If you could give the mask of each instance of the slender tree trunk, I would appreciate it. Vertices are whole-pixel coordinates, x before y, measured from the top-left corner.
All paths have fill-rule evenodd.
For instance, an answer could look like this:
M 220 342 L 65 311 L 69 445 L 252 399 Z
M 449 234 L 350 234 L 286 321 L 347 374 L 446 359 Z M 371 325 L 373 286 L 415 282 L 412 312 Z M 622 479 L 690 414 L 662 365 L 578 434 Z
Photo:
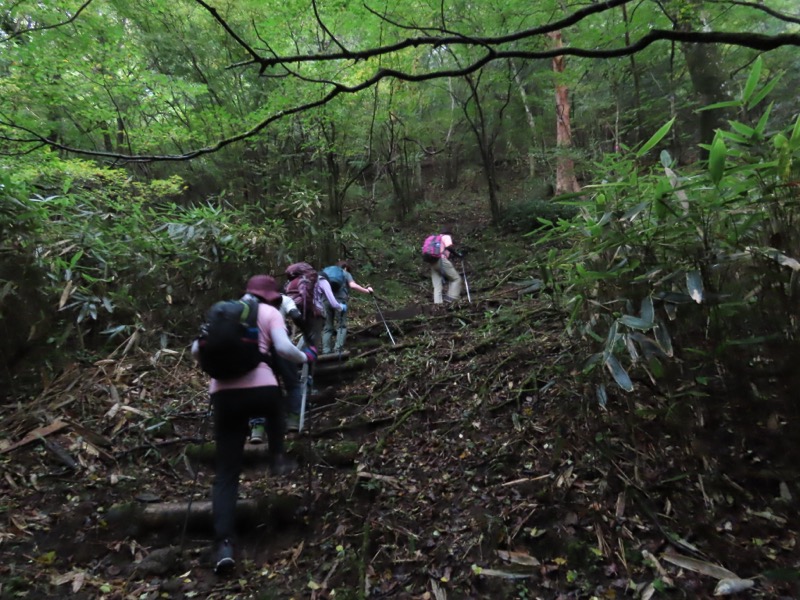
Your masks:
M 642 126 L 641 113 L 641 82 L 634 53 L 629 57 L 634 86 L 634 95 L 633 99 L 634 109 L 634 116 L 636 125 L 635 142 L 638 143 L 641 139 Z M 629 28 L 629 19 L 627 10 L 627 6 L 623 4 L 621 8 L 622 12 L 625 29 L 625 43 L 627 47 L 631 44 L 631 40 Z
M 579 192 L 581 188 L 577 181 L 574 170 L 574 160 L 567 154 L 572 146 L 572 139 L 570 121 L 570 104 L 568 87 L 561 82 L 561 75 L 565 69 L 565 58 L 561 56 L 553 57 L 553 69 L 556 74 L 557 81 L 555 90 L 557 123 L 556 121 L 557 143 L 560 152 L 557 158 L 555 195 L 567 193 Z M 561 48 L 563 44 L 560 30 L 548 34 L 554 42 L 556 48 Z
M 682 48 L 692 85 L 702 107 L 730 99 L 725 89 L 726 78 L 722 68 L 722 60 L 720 48 L 717 44 L 684 44 Z M 700 144 L 711 144 L 714 138 L 716 129 L 725 124 L 725 109 L 701 110 L 698 115 L 698 135 Z M 680 13 L 672 20 L 677 28 L 684 31 L 691 31 L 708 27 L 702 11 L 702 3 L 697 0 L 690 0 L 690 4 L 695 10 Z M 707 158 L 708 154 L 707 150 L 701 149 L 701 158 Z
M 535 160 L 533 149 L 535 142 L 535 119 L 529 104 L 527 96 L 519 71 L 512 61 L 512 68 L 514 72 L 514 78 L 518 88 L 523 106 L 525 111 L 526 119 L 530 128 L 531 138 L 528 148 L 528 157 L 529 177 L 534 178 L 536 169 Z

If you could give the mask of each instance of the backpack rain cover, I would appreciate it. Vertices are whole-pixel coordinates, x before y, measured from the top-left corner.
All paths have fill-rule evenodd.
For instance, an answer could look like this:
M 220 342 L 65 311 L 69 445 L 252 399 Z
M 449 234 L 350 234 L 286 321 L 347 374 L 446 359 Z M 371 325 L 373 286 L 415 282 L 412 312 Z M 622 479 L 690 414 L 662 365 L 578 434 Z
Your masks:
M 429 263 L 435 263 L 443 256 L 442 239 L 442 235 L 430 235 L 423 242 L 421 251 L 423 260 Z

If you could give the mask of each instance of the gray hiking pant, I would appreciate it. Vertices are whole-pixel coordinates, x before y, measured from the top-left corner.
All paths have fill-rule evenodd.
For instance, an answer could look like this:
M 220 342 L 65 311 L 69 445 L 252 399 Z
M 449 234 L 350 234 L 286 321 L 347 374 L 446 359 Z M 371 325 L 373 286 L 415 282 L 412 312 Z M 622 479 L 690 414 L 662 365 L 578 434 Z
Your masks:
M 326 303 L 325 308 L 325 322 L 322 334 L 322 354 L 338 353 L 343 351 L 347 333 L 347 312 L 336 312 L 330 305 Z
M 448 281 L 447 297 L 452 300 L 456 300 L 460 297 L 461 289 L 461 277 L 449 259 L 442 257 L 439 261 L 431 265 L 431 277 L 433 286 L 434 300 L 434 304 L 441 304 L 443 300 L 442 290 L 443 286 L 443 280 Z

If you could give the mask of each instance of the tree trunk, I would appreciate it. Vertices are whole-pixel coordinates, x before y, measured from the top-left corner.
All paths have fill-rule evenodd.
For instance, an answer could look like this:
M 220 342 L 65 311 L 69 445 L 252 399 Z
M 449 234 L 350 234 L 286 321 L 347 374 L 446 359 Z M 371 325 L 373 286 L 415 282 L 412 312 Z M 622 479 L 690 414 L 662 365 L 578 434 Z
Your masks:
M 640 77 L 634 53 L 629 57 L 634 86 L 634 95 L 633 99 L 634 111 L 634 117 L 636 126 L 635 145 L 641 140 L 642 127 L 641 114 L 641 86 Z M 628 47 L 631 43 L 631 39 L 629 25 L 629 18 L 627 10 L 627 6 L 623 4 L 621 8 L 625 27 L 625 43 Z
M 553 59 L 553 69 L 556 74 L 557 81 L 555 90 L 557 123 L 557 146 L 561 151 L 557 158 L 555 195 L 567 193 L 579 192 L 581 188 L 577 181 L 574 170 L 574 161 L 569 155 L 569 150 L 572 146 L 572 139 L 570 121 L 570 107 L 568 87 L 561 82 L 561 75 L 565 69 L 565 57 L 556 55 Z M 548 34 L 554 42 L 557 49 L 563 47 L 562 36 L 560 30 Z
M 531 136 L 530 143 L 528 147 L 528 155 L 529 177 L 532 179 L 535 175 L 536 166 L 535 161 L 535 156 L 533 150 L 535 142 L 535 119 L 528 101 L 527 93 L 520 76 L 520 72 L 512 61 L 512 67 L 514 74 L 514 79 L 518 88 L 530 131 Z
M 726 78 L 722 68 L 720 46 L 713 44 L 684 44 L 682 48 L 692 85 L 702 107 L 730 99 L 725 89 Z M 725 109 L 720 109 L 699 111 L 698 132 L 700 144 L 711 144 L 714 138 L 716 129 L 725 124 Z M 695 7 L 692 11 L 679 13 L 676 20 L 678 28 L 684 31 L 693 31 L 701 28 L 705 29 L 708 25 L 703 16 L 701 3 L 694 0 L 690 3 Z M 709 151 L 701 149 L 701 158 L 706 159 Z

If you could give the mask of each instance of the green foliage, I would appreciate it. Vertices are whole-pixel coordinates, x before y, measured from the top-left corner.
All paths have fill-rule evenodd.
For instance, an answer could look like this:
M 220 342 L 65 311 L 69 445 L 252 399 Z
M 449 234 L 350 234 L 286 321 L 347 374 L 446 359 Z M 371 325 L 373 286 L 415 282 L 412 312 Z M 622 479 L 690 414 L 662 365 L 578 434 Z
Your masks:
M 585 364 L 585 371 L 599 374 L 598 398 L 602 405 L 607 399 L 605 379 L 613 380 L 622 390 L 633 390 L 631 368 L 656 381 L 675 353 L 701 361 L 718 359 L 730 346 L 744 347 L 798 333 L 788 316 L 800 298 L 796 249 L 798 245 L 797 220 L 800 216 L 800 195 L 794 182 L 799 178 L 800 140 L 795 142 L 800 120 L 780 129 L 769 129 L 769 107 L 751 124 L 730 121 L 730 129 L 719 131 L 710 149 L 707 169 L 679 173 L 667 151 L 661 153 L 661 166 L 643 169 L 638 161 L 644 151 L 655 148 L 670 124 L 665 125 L 635 154 L 612 155 L 595 167 L 606 179 L 585 189 L 592 196 L 572 222 L 563 221 L 541 238 L 540 243 L 557 241 L 542 268 L 563 305 L 570 310 L 569 330 L 600 347 Z M 761 93 L 753 84 L 752 74 L 738 105 L 743 107 Z M 673 347 L 673 338 L 685 341 L 683 346 Z M 761 72 L 757 62 L 752 73 Z
M 16 283 L 9 293 L 21 299 L 39 296 L 51 309 L 39 317 L 50 340 L 57 347 L 74 342 L 95 349 L 107 337 L 154 334 L 163 335 L 157 324 L 171 323 L 192 331 L 185 320 L 195 321 L 214 296 L 238 295 L 248 274 L 268 271 L 284 261 L 285 227 L 281 220 L 268 219 L 259 207 L 233 209 L 224 198 L 188 206 L 177 205 L 171 198 L 184 190 L 180 179 L 137 181 L 123 171 L 103 168 L 81 161 L 55 162 L 40 167 L 38 175 L 20 168 L 17 174 L 17 191 L 44 186 L 64 191 L 50 196 L 15 197 L 7 195 L 0 221 L 4 236 L 0 262 L 27 262 L 38 270 Z
M 546 200 L 533 199 L 529 200 L 511 203 L 505 208 L 502 218 L 502 227 L 508 231 L 525 232 L 536 231 L 543 228 L 552 227 L 560 221 L 573 219 L 579 212 L 578 207 L 570 203 L 553 200 Z

